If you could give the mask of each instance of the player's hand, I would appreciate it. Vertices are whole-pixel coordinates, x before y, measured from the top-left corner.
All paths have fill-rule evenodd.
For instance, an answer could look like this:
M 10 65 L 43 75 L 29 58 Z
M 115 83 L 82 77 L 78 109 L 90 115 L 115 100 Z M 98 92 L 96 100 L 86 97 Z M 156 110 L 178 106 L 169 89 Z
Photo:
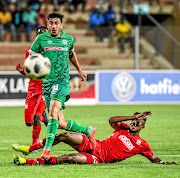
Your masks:
M 87 79 L 87 74 L 80 70 L 79 72 L 79 76 L 80 76 L 82 81 L 86 81 Z
M 136 116 L 136 119 L 138 119 L 142 117 L 143 116 L 145 116 L 141 119 L 147 119 L 146 115 L 147 116 L 148 115 L 152 115 L 152 112 L 150 111 L 147 111 L 143 112 L 134 116 Z
M 146 116 L 149 115 L 152 115 L 152 112 L 150 111 L 146 111 L 142 113 Z
M 17 64 L 16 66 L 16 70 L 20 72 L 23 70 L 21 64 Z

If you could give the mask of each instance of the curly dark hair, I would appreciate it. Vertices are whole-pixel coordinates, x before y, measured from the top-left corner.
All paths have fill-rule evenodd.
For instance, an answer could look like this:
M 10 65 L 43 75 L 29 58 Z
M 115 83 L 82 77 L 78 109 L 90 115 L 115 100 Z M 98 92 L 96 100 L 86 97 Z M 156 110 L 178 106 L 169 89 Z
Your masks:
M 61 22 L 62 23 L 64 15 L 63 15 L 59 13 L 54 12 L 50 14 L 47 16 L 47 18 L 48 20 L 52 18 L 59 18 Z

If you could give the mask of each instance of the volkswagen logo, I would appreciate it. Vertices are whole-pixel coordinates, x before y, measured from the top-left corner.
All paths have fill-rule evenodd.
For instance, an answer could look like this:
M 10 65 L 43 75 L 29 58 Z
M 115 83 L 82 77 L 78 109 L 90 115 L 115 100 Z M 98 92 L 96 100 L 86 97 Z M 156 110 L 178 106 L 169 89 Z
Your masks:
M 112 82 L 111 88 L 112 90 L 113 96 L 118 100 L 124 102 L 131 100 L 134 96 L 136 92 L 136 84 L 135 80 L 130 74 L 123 72 L 124 73 L 117 74 L 114 78 Z

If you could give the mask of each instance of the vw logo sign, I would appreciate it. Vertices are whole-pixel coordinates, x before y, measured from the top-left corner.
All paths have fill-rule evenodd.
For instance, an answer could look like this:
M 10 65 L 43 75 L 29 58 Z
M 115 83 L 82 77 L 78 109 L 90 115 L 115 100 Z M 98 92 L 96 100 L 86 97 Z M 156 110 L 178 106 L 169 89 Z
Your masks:
M 113 96 L 118 100 L 124 102 L 128 101 L 134 97 L 136 90 L 136 83 L 133 77 L 129 74 L 124 72 L 124 73 L 117 74 L 114 78 L 112 82 L 111 88 Z

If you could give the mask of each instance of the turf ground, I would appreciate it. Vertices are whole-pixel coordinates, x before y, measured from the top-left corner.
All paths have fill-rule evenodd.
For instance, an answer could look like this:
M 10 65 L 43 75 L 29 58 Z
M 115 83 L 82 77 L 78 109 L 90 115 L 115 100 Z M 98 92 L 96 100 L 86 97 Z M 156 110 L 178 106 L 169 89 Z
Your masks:
M 0 177 L 12 177 L 16 178 L 23 177 L 65 177 L 75 177 L 79 178 L 92 177 L 144 177 L 174 177 L 180 177 L 180 165 L 169 165 L 153 164 L 146 158 L 140 155 L 136 155 L 121 162 L 108 164 L 80 165 L 75 164 L 71 165 L 67 164 L 51 166 L 37 165 L 33 165 L 17 166 L 12 163 L 12 156 L 15 152 L 11 147 L 11 143 L 17 143 L 27 145 L 31 144 L 31 133 L 32 128 L 25 126 L 23 116 L 23 107 L 0 107 Z M 101 140 L 107 138 L 114 130 L 109 126 L 108 122 L 109 116 L 122 115 L 131 115 L 137 111 L 139 112 L 147 110 L 151 110 L 154 116 L 150 116 L 146 123 L 146 128 L 141 131 L 140 136 L 149 143 L 155 155 L 158 156 L 165 161 L 175 161 L 180 164 L 180 105 L 123 105 L 117 106 L 68 106 L 65 111 L 64 114 L 67 119 L 71 119 L 85 125 L 92 125 L 96 127 L 96 138 Z M 57 156 L 63 154 L 76 153 L 70 146 L 61 143 L 53 147 L 51 156 Z M 37 154 L 31 154 L 25 157 L 30 158 L 40 157 L 41 151 L 40 149 Z M 40 138 L 44 138 L 46 134 L 46 128 L 43 124 Z M 25 156 L 18 152 L 17 152 L 21 156 Z M 59 129 L 58 132 L 62 132 Z

